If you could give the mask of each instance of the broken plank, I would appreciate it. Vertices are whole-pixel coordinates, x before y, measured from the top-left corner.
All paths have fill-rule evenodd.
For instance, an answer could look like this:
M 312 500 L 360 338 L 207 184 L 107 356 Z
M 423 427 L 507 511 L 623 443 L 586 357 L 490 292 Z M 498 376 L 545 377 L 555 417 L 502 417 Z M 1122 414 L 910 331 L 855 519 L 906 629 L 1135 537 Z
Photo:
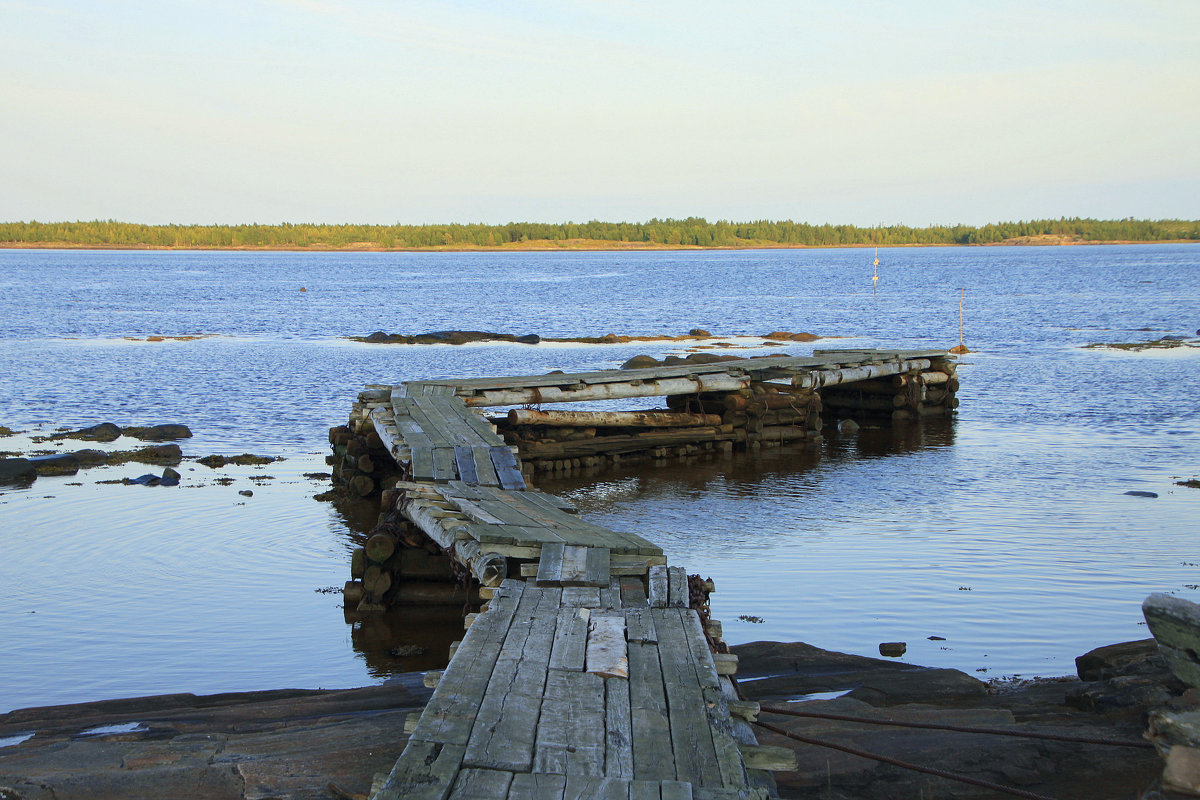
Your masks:
M 626 645 L 625 615 L 611 614 L 593 614 L 590 618 L 586 654 L 586 671 L 603 677 L 628 678 L 629 669 Z
M 648 602 L 651 607 L 660 608 L 668 605 L 668 589 L 669 583 L 667 566 L 650 566 L 648 576 Z
M 513 777 L 513 772 L 486 769 L 461 769 L 457 777 L 448 800 L 506 800 Z
M 667 606 L 684 608 L 689 605 L 689 594 L 687 574 L 683 567 L 673 566 L 667 568 L 668 578 Z
M 520 465 L 516 457 L 508 447 L 497 446 L 490 448 L 490 457 L 497 474 L 501 487 L 512 490 L 524 490 L 526 485 L 520 470 Z
M 460 746 L 410 739 L 382 787 L 374 796 L 374 800 L 445 800 L 448 796 L 459 769 L 464 749 Z

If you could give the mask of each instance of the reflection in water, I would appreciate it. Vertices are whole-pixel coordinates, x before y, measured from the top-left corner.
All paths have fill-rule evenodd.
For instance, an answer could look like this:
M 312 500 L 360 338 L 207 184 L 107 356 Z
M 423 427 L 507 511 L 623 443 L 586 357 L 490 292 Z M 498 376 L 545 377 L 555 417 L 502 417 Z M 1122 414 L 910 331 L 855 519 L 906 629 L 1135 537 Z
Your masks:
M 464 614 L 473 609 L 466 607 L 464 594 L 464 605 L 453 606 L 395 608 L 384 612 L 359 615 L 346 613 L 346 621 L 352 625 L 351 639 L 354 650 L 365 661 L 370 675 L 376 678 L 385 678 L 400 673 L 443 668 L 448 661 L 449 648 L 453 642 L 462 638 Z

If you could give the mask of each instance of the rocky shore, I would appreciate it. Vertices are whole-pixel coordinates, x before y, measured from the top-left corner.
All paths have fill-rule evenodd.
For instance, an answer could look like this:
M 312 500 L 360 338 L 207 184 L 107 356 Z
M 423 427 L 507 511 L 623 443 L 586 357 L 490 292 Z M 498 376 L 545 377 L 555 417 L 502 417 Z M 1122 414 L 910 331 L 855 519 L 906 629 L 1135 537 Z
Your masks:
M 624 344 L 636 342 L 705 341 L 719 338 L 706 330 L 697 328 L 683 335 L 621 335 L 610 333 L 598 336 L 564 337 L 543 337 L 537 334 L 513 334 L 481 331 L 453 330 L 406 334 L 377 331 L 364 336 L 347 336 L 354 341 L 375 344 L 449 344 L 458 345 L 481 342 L 509 342 L 534 345 L 541 343 Z M 766 344 L 777 344 L 787 341 L 810 342 L 823 338 L 814 334 L 776 331 L 752 337 L 767 340 Z
M 415 672 L 374 687 L 334 691 L 285 690 L 199 697 L 186 694 L 22 710 L 0 715 L 0 797 L 4 800 L 59 800 L 146 797 L 217 800 L 282 798 L 310 800 L 364 796 L 376 773 L 388 771 L 406 742 L 405 719 L 421 708 L 429 693 Z M 1169 671 L 1152 639 L 1099 649 L 1078 659 L 1081 677 L 1039 679 L 1010 683 L 985 683 L 961 672 L 833 652 L 802 643 L 759 642 L 737 646 L 741 692 L 765 708 L 785 708 L 848 717 L 1074 735 L 1140 743 L 1151 710 L 1189 707 L 1197 698 Z M 1155 784 L 1164 764 L 1154 749 L 873 725 L 863 721 L 787 717 L 762 711 L 757 718 L 788 731 L 1065 800 L 1140 797 Z M 796 750 L 800 767 L 795 772 L 776 772 L 781 798 L 998 798 L 1006 795 L 815 746 L 800 744 L 757 727 L 760 742 Z

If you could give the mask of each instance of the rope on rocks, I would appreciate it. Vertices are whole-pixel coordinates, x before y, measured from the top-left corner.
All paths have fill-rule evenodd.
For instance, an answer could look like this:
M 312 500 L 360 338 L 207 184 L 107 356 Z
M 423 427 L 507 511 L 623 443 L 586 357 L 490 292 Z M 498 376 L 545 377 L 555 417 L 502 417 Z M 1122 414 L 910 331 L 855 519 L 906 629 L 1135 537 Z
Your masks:
M 1051 733 L 967 726 L 960 726 L 878 719 L 826 713 L 808 712 L 787 708 L 763 706 L 759 710 L 764 713 L 866 724 L 996 735 L 1067 742 L 1139 748 L 1155 748 L 1150 741 L 1119 740 L 1103 738 Z
M 976 786 L 1030 800 L 1055 800 L 1049 797 L 956 773 L 918 765 L 824 740 L 799 735 L 770 724 L 756 721 L 755 725 L 780 735 L 808 744 L 837 750 L 861 757 L 896 766 L 901 768 Z

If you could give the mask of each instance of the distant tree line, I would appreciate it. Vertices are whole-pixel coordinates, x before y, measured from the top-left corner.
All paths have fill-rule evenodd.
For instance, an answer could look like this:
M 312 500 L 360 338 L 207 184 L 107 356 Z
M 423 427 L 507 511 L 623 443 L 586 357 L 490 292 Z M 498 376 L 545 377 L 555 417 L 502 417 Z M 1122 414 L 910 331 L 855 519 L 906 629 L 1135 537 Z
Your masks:
M 146 225 L 108 220 L 45 223 L 36 221 L 0 223 L 0 244 L 112 247 L 221 248 L 394 248 L 519 247 L 524 243 L 604 243 L 661 246 L 736 247 L 786 246 L 911 245 L 958 245 L 987 244 L 1043 236 L 1053 236 L 1088 242 L 1200 240 L 1200 220 L 1103 220 L 1074 218 L 997 223 L 980 227 L 968 225 L 913 227 L 899 225 L 868 227 L 763 220 L 750 222 L 709 221 L 691 216 L 685 219 L 654 219 L 640 223 L 591 222 L 550 224 L 544 223 L 397 225 L 317 224 L 241 225 Z

